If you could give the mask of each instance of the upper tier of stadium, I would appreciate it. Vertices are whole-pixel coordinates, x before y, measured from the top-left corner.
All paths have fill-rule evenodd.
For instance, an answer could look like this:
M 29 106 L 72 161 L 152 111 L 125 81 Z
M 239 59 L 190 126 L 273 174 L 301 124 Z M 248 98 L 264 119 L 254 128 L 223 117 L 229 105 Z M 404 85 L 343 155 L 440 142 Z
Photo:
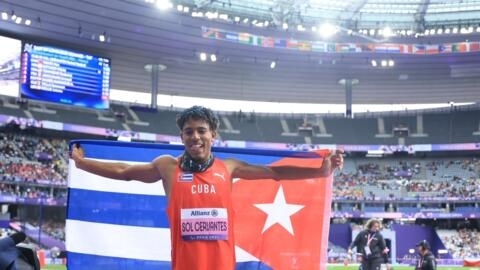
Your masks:
M 91 53 L 110 58 L 112 62 L 112 89 L 149 93 L 156 87 L 159 93 L 168 95 L 243 100 L 329 104 L 340 104 L 345 102 L 344 86 L 338 83 L 343 79 L 354 79 L 359 82 L 353 88 L 353 104 L 368 104 L 474 102 L 478 100 L 478 63 L 480 47 L 478 42 L 479 2 L 475 0 L 465 1 L 409 1 L 382 2 L 365 0 L 337 1 L 300 1 L 170 1 L 173 8 L 165 10 L 157 9 L 152 1 L 134 0 L 108 1 L 37 1 L 33 0 L 19 1 L 7 0 L 0 7 L 4 19 L 0 20 L 0 33 L 17 38 Z M 157 86 L 152 87 L 150 74 L 144 67 L 160 64 L 167 68 L 160 73 Z M 324 22 L 337 25 L 337 34 L 328 38 L 322 37 L 319 32 Z M 198 58 L 203 51 L 209 57 L 215 53 L 217 62 L 202 61 Z M 227 15 L 227 19 L 205 17 L 207 12 Z M 386 37 L 377 34 L 388 27 L 395 36 Z M 30 25 L 15 22 L 11 17 L 29 19 Z M 393 60 L 394 66 L 382 68 L 381 62 Z M 254 41 L 265 39 L 273 41 L 272 46 Z M 259 21 L 269 21 L 269 27 L 257 27 Z M 202 17 L 194 16 L 193 12 L 202 12 Z M 321 43 L 324 49 L 314 49 Z M 272 61 L 276 63 L 275 68 L 270 68 Z M 319 27 L 317 31 L 310 30 L 315 26 Z M 228 42 L 227 37 L 236 37 Z M 290 26 L 284 30 L 284 23 Z M 374 60 L 378 66 L 372 66 Z

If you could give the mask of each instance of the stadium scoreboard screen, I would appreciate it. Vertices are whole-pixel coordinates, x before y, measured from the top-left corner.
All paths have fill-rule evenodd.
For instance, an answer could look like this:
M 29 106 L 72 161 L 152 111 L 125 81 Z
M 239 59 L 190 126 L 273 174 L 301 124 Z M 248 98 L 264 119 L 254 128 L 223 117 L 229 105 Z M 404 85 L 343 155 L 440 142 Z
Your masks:
M 37 100 L 65 104 L 97 109 L 109 109 L 110 74 L 110 60 L 105 58 L 58 48 L 33 44 L 29 43 L 24 43 L 21 57 L 20 90 L 21 97 Z

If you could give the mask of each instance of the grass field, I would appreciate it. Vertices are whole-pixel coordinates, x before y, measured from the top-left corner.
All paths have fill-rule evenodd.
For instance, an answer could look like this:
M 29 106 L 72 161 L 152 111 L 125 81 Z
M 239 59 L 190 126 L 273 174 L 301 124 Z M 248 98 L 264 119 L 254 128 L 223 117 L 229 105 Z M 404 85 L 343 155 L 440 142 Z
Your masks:
M 66 270 L 66 266 L 60 265 L 48 265 L 45 267 L 40 269 L 45 270 Z
M 450 266 L 448 267 L 438 267 L 437 270 L 480 270 L 480 268 L 476 267 L 460 267 Z M 340 265 L 336 266 L 328 266 L 327 270 L 358 270 L 358 266 L 347 266 Z M 46 268 L 42 268 L 42 270 L 66 270 L 66 266 L 53 265 L 48 266 L 44 267 Z M 394 270 L 413 270 L 414 268 L 415 267 L 407 266 L 394 266 Z

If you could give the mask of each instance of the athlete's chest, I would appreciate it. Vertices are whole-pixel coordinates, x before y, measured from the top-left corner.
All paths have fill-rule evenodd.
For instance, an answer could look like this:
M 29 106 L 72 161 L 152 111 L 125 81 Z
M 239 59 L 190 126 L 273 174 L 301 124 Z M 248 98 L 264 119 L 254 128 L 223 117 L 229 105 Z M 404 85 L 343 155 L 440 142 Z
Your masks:
M 195 173 L 189 172 L 178 172 L 174 179 L 175 191 L 182 194 L 186 194 L 194 196 L 200 196 L 205 195 L 210 196 L 219 195 L 227 193 L 230 193 L 231 187 L 231 180 L 229 175 L 225 170 L 212 168 L 204 172 L 199 172 Z

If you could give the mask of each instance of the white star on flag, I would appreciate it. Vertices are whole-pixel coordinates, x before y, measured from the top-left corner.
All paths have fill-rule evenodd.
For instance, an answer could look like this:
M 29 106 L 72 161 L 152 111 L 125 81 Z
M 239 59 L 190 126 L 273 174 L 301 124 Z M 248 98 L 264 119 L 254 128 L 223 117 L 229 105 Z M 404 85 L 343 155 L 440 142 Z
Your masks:
M 283 189 L 281 185 L 280 186 L 274 200 L 272 203 L 258 204 L 253 205 L 258 208 L 267 214 L 267 219 L 265 223 L 263 228 L 262 233 L 274 225 L 278 223 L 280 225 L 292 235 L 294 235 L 293 228 L 290 217 L 305 207 L 304 205 L 292 204 L 288 204 L 285 198 Z

